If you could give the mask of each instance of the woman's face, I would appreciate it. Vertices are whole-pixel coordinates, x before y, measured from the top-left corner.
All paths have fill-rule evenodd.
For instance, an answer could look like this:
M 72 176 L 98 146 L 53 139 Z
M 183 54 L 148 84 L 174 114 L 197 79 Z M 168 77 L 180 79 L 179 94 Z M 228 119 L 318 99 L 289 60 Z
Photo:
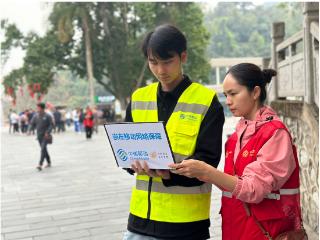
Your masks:
M 237 80 L 229 73 L 226 76 L 223 83 L 223 90 L 226 97 L 226 103 L 232 113 L 236 117 L 243 117 L 250 120 L 253 120 L 259 104 L 260 88 L 256 86 L 251 93 L 245 86 L 239 84 Z

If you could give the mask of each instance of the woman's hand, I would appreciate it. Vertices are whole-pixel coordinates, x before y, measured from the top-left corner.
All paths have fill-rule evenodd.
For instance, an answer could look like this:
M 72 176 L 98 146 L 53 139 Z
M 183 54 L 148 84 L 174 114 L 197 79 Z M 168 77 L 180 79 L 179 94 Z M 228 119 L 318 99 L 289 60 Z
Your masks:
M 222 188 L 228 191 L 233 192 L 237 183 L 238 177 L 227 174 L 218 170 L 214 167 L 202 161 L 191 159 L 188 160 L 184 160 L 179 164 L 171 164 L 167 166 L 174 169 L 170 171 L 177 174 L 186 176 L 192 178 L 196 178 L 204 182 L 215 184 L 218 188 Z
M 209 175 L 210 168 L 214 168 L 202 161 L 191 159 L 187 159 L 189 160 L 183 160 L 181 163 L 177 164 L 170 164 L 169 167 L 174 169 L 175 170 L 171 170 L 171 172 L 189 177 L 190 178 L 197 178 L 201 181 L 205 181 L 206 182 L 209 180 L 210 174 Z

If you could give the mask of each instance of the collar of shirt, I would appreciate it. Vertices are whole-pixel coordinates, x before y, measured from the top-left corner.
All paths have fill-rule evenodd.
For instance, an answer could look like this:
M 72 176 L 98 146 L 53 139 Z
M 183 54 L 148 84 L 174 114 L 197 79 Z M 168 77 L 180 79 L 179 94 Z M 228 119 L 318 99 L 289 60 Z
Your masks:
M 162 91 L 160 83 L 158 86 L 157 98 L 158 116 L 158 120 L 160 121 L 164 121 L 165 125 L 166 124 L 172 113 L 177 103 L 179 98 L 181 95 L 185 90 L 192 83 L 191 81 L 188 77 L 184 75 L 183 80 L 179 83 L 177 87 L 170 92 L 166 92 Z
M 169 92 L 164 92 L 161 87 L 161 85 L 159 82 L 157 94 L 158 98 L 162 100 L 168 98 L 172 98 L 177 101 L 186 88 L 190 86 L 192 82 L 191 81 L 188 76 L 184 75 L 183 74 L 183 79 L 176 87 L 176 88 Z
M 257 112 L 254 120 L 249 120 L 242 117 L 238 123 L 236 127 L 236 131 L 238 136 L 242 136 L 240 141 L 241 141 L 239 145 L 241 149 L 250 139 L 265 123 L 269 122 L 268 118 L 272 117 L 272 119 L 276 120 L 280 120 L 273 109 L 267 106 L 262 106 Z

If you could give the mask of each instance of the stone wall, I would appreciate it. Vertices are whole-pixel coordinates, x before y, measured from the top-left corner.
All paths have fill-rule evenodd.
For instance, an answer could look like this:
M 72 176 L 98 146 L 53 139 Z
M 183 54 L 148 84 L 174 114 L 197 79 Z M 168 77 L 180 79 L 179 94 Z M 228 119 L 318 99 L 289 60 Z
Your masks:
M 319 171 L 319 109 L 314 105 L 310 105 L 302 102 L 282 100 L 276 100 L 271 103 L 271 107 L 277 112 L 291 132 L 298 151 L 298 156 L 300 164 L 300 183 L 301 201 L 304 224 L 309 236 L 309 240 L 318 239 L 319 231 L 319 183 L 318 181 Z

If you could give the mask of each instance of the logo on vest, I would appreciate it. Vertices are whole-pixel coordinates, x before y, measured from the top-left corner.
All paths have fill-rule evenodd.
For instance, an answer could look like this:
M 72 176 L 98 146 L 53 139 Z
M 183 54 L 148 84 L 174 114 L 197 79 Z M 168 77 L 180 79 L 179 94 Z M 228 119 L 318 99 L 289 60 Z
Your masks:
M 122 161 L 127 161 L 128 159 L 127 153 L 122 149 L 118 149 L 117 152 L 117 154 Z
M 191 114 L 187 114 L 181 113 L 179 117 L 180 117 L 180 119 L 184 120 L 193 121 L 197 121 L 198 117 L 195 116 Z
M 249 153 L 249 157 L 250 155 L 251 157 L 255 155 L 255 150 L 251 150 Z
M 243 157 L 248 157 L 249 153 L 248 150 L 245 150 L 242 154 Z

